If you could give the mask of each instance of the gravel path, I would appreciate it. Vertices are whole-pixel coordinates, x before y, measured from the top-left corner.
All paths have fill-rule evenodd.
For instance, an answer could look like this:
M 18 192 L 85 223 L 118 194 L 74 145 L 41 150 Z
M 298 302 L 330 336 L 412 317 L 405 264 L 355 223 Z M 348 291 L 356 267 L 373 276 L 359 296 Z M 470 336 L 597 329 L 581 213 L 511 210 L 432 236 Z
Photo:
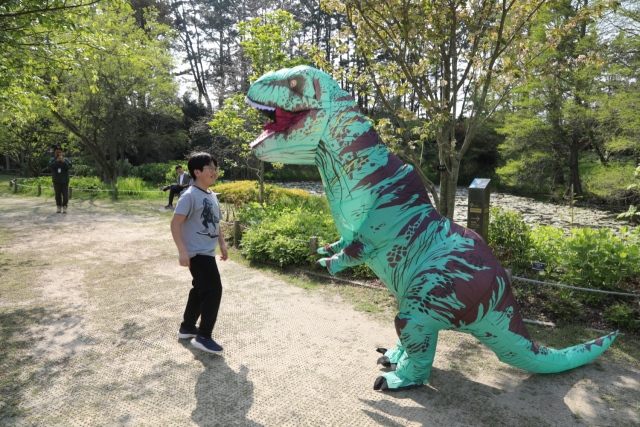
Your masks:
M 5 236 L 11 235 L 1 246 L 0 317 L 3 343 L 0 373 L 13 376 L 14 386 L 1 396 L 0 424 L 4 426 L 466 426 L 509 426 L 640 425 L 640 368 L 614 360 L 611 350 L 593 364 L 557 375 L 535 375 L 500 363 L 492 352 L 468 335 L 442 331 L 430 385 L 418 390 L 389 394 L 372 391 L 373 380 L 383 372 L 376 364 L 376 346 L 392 346 L 397 339 L 391 317 L 381 323 L 330 293 L 306 290 L 232 261 L 220 262 L 224 291 L 215 337 L 226 349 L 221 355 L 208 355 L 175 338 L 190 283 L 189 271 L 179 267 L 166 216 L 118 214 L 90 201 L 71 200 L 69 215 L 55 214 L 51 198 L 0 196 L 0 215 Z

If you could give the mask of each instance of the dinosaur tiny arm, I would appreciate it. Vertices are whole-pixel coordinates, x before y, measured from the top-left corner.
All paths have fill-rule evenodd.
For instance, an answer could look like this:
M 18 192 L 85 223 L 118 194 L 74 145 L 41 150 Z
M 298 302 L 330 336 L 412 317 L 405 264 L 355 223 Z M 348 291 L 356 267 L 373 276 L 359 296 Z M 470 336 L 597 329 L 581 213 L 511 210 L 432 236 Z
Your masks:
M 334 274 L 347 268 L 359 265 L 365 262 L 369 257 L 373 247 L 365 245 L 365 244 L 359 241 L 355 241 L 344 248 L 343 250 L 329 258 L 324 258 L 318 261 L 319 264 L 327 268 L 330 273 Z
M 339 241 L 334 243 L 330 245 L 327 245 L 317 250 L 317 253 L 321 255 L 331 255 L 336 254 L 343 250 L 347 245 L 348 242 L 343 238 L 341 237 Z

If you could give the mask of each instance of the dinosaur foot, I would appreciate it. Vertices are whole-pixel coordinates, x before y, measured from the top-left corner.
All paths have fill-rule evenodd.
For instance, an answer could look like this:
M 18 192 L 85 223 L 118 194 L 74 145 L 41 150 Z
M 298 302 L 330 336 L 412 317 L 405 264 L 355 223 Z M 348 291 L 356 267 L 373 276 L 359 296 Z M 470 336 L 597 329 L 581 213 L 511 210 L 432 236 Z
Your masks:
M 393 392 L 400 391 L 404 391 L 418 388 L 423 386 L 420 384 L 414 384 L 406 386 L 395 388 L 389 388 L 387 381 L 382 375 L 376 378 L 374 385 L 374 390 L 386 391 Z
M 397 364 L 391 362 L 389 358 L 385 356 L 381 356 L 377 361 L 377 364 L 381 365 L 387 368 L 391 368 L 394 372 L 397 368 Z
M 377 352 L 382 354 L 384 355 L 388 350 L 389 349 L 383 348 L 377 348 L 376 350 Z

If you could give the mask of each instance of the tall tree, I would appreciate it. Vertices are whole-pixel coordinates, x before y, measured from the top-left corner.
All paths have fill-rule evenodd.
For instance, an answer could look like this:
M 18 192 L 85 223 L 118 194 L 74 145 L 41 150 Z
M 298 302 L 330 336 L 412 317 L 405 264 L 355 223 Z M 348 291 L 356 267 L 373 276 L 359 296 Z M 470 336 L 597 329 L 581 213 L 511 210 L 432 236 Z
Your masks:
M 102 173 L 103 180 L 108 183 L 116 182 L 124 161 L 125 143 L 135 130 L 132 121 L 141 115 L 152 113 L 178 115 L 179 111 L 176 95 L 177 84 L 172 80 L 173 59 L 170 48 L 174 35 L 167 26 L 157 23 L 154 12 L 149 11 L 146 18 L 147 28 L 140 28 L 131 10 L 104 8 L 92 17 L 96 27 L 105 29 L 98 39 L 100 44 L 72 52 L 76 62 L 76 68 L 58 70 L 52 75 L 48 94 L 53 115 L 93 157 Z M 116 165 L 119 157 L 120 168 Z
M 287 46 L 296 33 L 300 30 L 301 26 L 290 13 L 279 10 L 272 13 L 267 13 L 263 17 L 239 23 L 239 33 L 242 38 L 241 45 L 247 57 L 251 60 L 252 71 L 248 80 L 253 81 L 265 73 L 287 67 L 291 67 L 305 63 L 304 59 L 292 57 L 282 46 Z M 264 203 L 264 162 L 256 159 L 249 147 L 249 143 L 259 136 L 261 125 L 261 120 L 258 112 L 253 109 L 247 109 L 244 99 L 244 95 L 236 95 L 226 101 L 223 108 L 217 112 L 210 123 L 212 133 L 223 136 L 235 143 L 239 156 L 244 162 L 246 167 L 254 171 L 259 178 L 260 192 L 260 203 Z M 255 162 L 258 164 L 258 168 L 250 166 Z
M 539 43 L 546 43 L 548 27 L 571 27 L 561 37 L 555 49 L 547 51 L 531 64 L 527 74 L 529 83 L 518 89 L 517 101 L 513 106 L 513 113 L 506 118 L 506 125 L 501 131 L 509 136 L 502 150 L 513 163 L 506 168 L 528 182 L 539 181 L 550 175 L 555 186 L 564 186 L 567 193 L 572 192 L 578 196 L 583 193 L 579 167 L 579 156 L 588 144 L 600 149 L 594 131 L 597 127 L 597 121 L 590 101 L 599 96 L 602 60 L 596 55 L 598 38 L 595 21 L 586 17 L 576 19 L 587 6 L 586 0 L 566 0 L 556 4 L 540 16 L 537 23 L 531 30 L 531 38 Z M 568 180 L 564 176 L 563 168 L 569 169 Z
M 534 17 L 548 0 L 463 1 L 445 0 L 410 2 L 359 0 L 325 0 L 325 7 L 345 14 L 348 25 L 341 35 L 342 45 L 349 39 L 353 40 L 355 51 L 362 59 L 363 75 L 352 77 L 371 84 L 386 109 L 392 114 L 402 139 L 404 156 L 417 170 L 426 186 L 432 193 L 438 210 L 448 218 L 453 218 L 456 188 L 462 159 L 469 148 L 476 130 L 504 100 L 521 77 L 520 71 L 547 46 L 532 44 L 528 37 L 528 31 Z M 441 173 L 439 195 L 420 167 L 419 146 L 411 137 L 412 133 L 420 134 L 422 142 L 433 137 L 437 143 L 440 164 L 447 169 Z M 457 141 L 455 137 L 456 121 L 464 114 L 464 141 Z M 407 125 L 416 117 L 424 118 L 423 124 Z M 412 99 L 420 105 L 416 112 L 411 111 Z

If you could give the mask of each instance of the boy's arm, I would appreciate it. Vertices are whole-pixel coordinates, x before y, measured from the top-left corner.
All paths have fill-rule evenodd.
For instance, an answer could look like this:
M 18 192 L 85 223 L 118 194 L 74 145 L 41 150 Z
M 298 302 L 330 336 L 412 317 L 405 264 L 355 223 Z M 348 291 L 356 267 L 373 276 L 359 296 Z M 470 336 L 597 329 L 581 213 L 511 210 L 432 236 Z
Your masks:
M 186 215 L 174 214 L 171 223 L 171 230 L 174 241 L 178 249 L 179 253 L 179 262 L 181 266 L 186 267 L 190 267 L 190 257 L 183 240 L 181 225 L 186 220 Z
M 68 159 L 65 157 L 64 158 L 64 162 L 66 166 L 67 170 L 68 169 L 72 168 L 72 162 Z
M 220 260 L 225 262 L 228 258 L 228 253 L 226 243 L 220 227 L 219 238 L 218 236 L 218 241 L 220 248 L 221 253 Z

